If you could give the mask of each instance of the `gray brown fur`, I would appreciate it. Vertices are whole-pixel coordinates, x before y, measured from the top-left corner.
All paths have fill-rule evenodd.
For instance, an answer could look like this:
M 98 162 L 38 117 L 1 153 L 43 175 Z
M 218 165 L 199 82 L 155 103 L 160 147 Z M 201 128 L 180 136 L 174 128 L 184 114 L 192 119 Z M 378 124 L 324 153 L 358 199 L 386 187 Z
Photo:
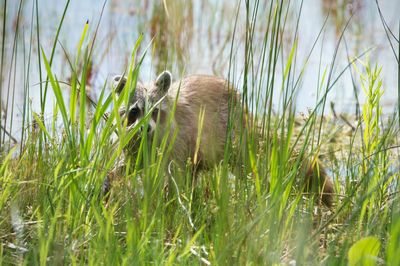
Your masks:
M 144 85 L 139 83 L 127 109 L 127 114 L 135 105 L 142 109 L 138 121 L 143 115 L 146 104 L 149 108 L 163 98 L 161 104 L 157 107 L 161 115 L 160 122 L 157 126 L 161 136 L 177 130 L 177 136 L 172 151 L 172 159 L 182 164 L 186 163 L 189 158 L 198 160 L 194 164 L 209 167 L 217 164 L 223 159 L 229 113 L 228 106 L 235 106 L 233 120 L 235 120 L 234 126 L 236 130 L 242 123 L 238 123 L 239 119 L 238 115 L 240 107 L 239 95 L 229 84 L 226 80 L 215 76 L 197 75 L 188 76 L 179 81 L 172 83 L 172 78 L 170 72 L 166 71 L 161 73 L 154 83 Z M 315 167 L 307 166 L 308 187 L 316 181 L 320 184 L 321 198 L 326 205 L 330 206 L 332 202 L 333 184 L 326 175 L 324 170 L 320 167 L 321 171 L 316 175 Z M 197 137 L 199 130 L 198 125 L 199 115 L 204 108 L 204 117 L 199 150 L 195 155 Z M 116 93 L 120 93 L 125 85 L 126 79 L 118 75 L 114 80 Z M 176 99 L 176 110 L 173 119 L 172 128 L 167 128 L 165 119 L 173 108 Z M 154 131 L 156 124 L 153 117 L 149 123 L 150 133 Z
M 157 125 L 162 137 L 167 130 L 165 121 L 168 114 L 173 108 L 175 100 L 177 99 L 176 106 L 171 132 L 177 129 L 177 136 L 173 147 L 172 154 L 173 159 L 181 163 L 185 163 L 188 158 L 198 158 L 197 163 L 206 166 L 211 166 L 217 164 L 223 157 L 228 121 L 228 104 L 231 99 L 237 103 L 238 95 L 232 88 L 228 89 L 228 83 L 225 79 L 204 75 L 195 75 L 189 76 L 171 84 L 168 88 L 164 88 L 158 83 L 163 82 L 163 79 L 171 79 L 170 72 L 163 72 L 154 83 L 146 85 L 140 84 L 137 85 L 135 94 L 131 102 L 143 108 L 147 104 L 151 105 L 157 102 L 165 96 L 159 108 L 162 114 L 161 122 Z M 204 118 L 202 121 L 202 128 L 199 149 L 195 157 L 195 151 L 198 133 L 199 133 L 199 115 L 204 108 Z M 119 76 L 116 81 L 116 87 L 125 85 L 119 81 Z M 156 121 L 150 121 L 149 126 L 154 127 Z M 153 127 L 150 131 L 154 131 Z

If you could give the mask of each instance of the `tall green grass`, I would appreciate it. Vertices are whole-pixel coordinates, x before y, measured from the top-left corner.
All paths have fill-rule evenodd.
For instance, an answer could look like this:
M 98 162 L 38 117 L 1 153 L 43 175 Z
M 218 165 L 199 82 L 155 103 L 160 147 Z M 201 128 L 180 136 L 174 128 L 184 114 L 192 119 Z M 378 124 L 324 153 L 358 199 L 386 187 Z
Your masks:
M 39 69 L 47 75 L 40 78 L 41 108 L 39 114 L 31 110 L 27 97 L 24 106 L 26 127 L 19 154 L 16 149 L 1 154 L 0 175 L 0 262 L 6 264 L 126 264 L 206 264 L 315 265 L 324 264 L 331 265 L 398 264 L 400 224 L 398 182 L 399 174 L 397 113 L 387 117 L 382 116 L 380 97 L 384 91 L 379 65 L 373 67 L 367 62 L 360 65 L 359 58 L 351 59 L 347 67 L 335 75 L 335 55 L 329 68 L 321 69 L 316 107 L 300 119 L 295 111 L 296 97 L 309 56 L 297 74 L 297 30 L 289 44 L 282 39 L 288 23 L 290 1 L 264 3 L 245 1 L 238 4 L 231 44 L 230 63 L 228 77 L 232 85 L 240 89 L 242 108 L 251 111 L 252 116 L 232 113 L 228 128 L 235 130 L 235 120 L 241 120 L 246 124 L 237 140 L 228 135 L 224 158 L 220 164 L 209 170 L 200 172 L 198 178 L 194 180 L 191 164 L 179 171 L 168 155 L 177 132 L 167 133 L 157 145 L 145 137 L 139 138 L 137 153 L 132 157 L 122 151 L 138 137 L 140 127 L 146 127 L 151 110 L 139 125 L 129 129 L 117 111 L 128 102 L 136 86 L 142 63 L 148 49 L 141 36 L 136 42 L 126 71 L 127 85 L 120 97 L 108 89 L 108 81 L 104 82 L 98 101 L 92 107 L 86 91 L 88 71 L 99 26 L 93 27 L 89 22 L 82 26 L 81 37 L 76 49 L 67 60 L 71 71 L 70 102 L 65 101 L 61 84 L 53 68 L 52 60 L 68 5 L 67 1 L 57 29 L 52 49 L 48 51 L 41 47 L 39 27 L 36 27 Z M 347 137 L 336 121 L 324 116 L 327 96 L 338 80 L 350 67 L 356 68 L 355 87 L 361 86 L 366 99 L 361 108 L 362 120 L 350 120 L 354 128 Z M 329 209 L 317 204 L 319 196 L 303 191 L 305 176 L 304 162 L 323 160 L 336 185 L 335 206 Z M 241 9 L 245 12 L 246 29 L 244 58 L 239 58 L 235 52 L 241 41 L 235 33 Z M 42 119 L 50 88 L 54 92 L 56 103 L 51 121 Z M 107 176 L 112 178 L 112 188 L 109 195 L 103 196 L 103 185 Z M 261 44 L 257 43 L 255 32 L 261 24 L 266 26 Z M 35 1 L 32 19 L 38 21 L 39 1 Z M 243 84 L 234 74 L 236 69 L 243 69 Z M 319 42 L 323 27 L 310 51 L 310 55 Z M 297 14 L 297 27 L 301 18 L 301 8 Z M 278 103 L 273 102 L 274 95 L 280 95 Z M 8 37 L 3 30 L 2 44 Z M 267 17 L 261 10 L 267 6 Z M 24 96 L 29 97 L 28 85 Z

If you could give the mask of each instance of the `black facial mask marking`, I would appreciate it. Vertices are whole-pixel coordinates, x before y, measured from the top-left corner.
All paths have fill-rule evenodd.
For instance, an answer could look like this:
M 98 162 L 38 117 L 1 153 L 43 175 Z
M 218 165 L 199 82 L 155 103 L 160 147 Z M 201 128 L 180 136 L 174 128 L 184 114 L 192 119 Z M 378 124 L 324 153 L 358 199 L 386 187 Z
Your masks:
M 158 108 L 154 108 L 156 109 L 153 109 L 152 115 L 152 119 L 156 122 L 157 121 L 158 113 L 159 113 L 159 109 Z
M 140 115 L 140 109 L 136 107 L 134 107 L 130 109 L 127 117 L 128 121 L 128 125 L 131 125 L 136 122 L 137 118 L 138 119 Z

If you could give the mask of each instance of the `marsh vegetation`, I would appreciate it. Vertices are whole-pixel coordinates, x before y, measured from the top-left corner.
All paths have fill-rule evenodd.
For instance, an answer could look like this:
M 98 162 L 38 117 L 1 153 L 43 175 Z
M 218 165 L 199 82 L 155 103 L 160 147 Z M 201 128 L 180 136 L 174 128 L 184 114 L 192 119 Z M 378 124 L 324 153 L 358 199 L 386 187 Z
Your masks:
M 220 265 L 233 264 L 280 265 L 400 265 L 400 198 L 399 194 L 400 160 L 400 84 L 398 3 L 391 1 L 358 0 L 248 1 L 97 1 L 1 0 L 0 187 L 0 264 L 105 264 L 179 264 Z M 140 80 L 151 81 L 164 69 L 169 69 L 177 79 L 190 74 L 210 74 L 226 78 L 241 94 L 241 102 L 251 114 L 242 130 L 243 142 L 226 144 L 223 161 L 195 176 L 189 160 L 186 168 L 174 172 L 167 154 L 174 139 L 166 136 L 162 145 L 151 145 L 145 137 L 138 140 L 138 154 L 128 158 L 123 154 L 126 146 L 140 134 L 140 127 L 149 122 L 146 118 L 133 128 L 122 121 L 119 110 L 128 100 L 129 95 L 118 98 L 109 85 L 114 74 L 126 74 L 132 91 Z M 331 208 L 319 204 L 318 193 L 309 193 L 303 189 L 306 173 L 301 169 L 305 160 L 322 164 L 335 185 L 334 204 Z M 110 193 L 104 197 L 104 180 L 113 173 Z M 125 159 L 123 171 L 114 175 L 113 168 Z M 247 171 L 234 171 L 235 167 Z

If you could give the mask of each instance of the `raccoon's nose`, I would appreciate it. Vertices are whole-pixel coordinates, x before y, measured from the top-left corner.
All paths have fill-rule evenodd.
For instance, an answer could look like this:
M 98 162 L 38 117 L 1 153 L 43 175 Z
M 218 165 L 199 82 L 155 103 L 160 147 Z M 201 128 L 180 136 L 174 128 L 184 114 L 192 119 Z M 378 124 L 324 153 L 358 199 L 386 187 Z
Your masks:
M 147 133 L 151 133 L 152 131 L 150 126 L 148 124 L 147 129 Z M 141 126 L 140 131 L 143 132 L 145 131 L 145 126 Z

